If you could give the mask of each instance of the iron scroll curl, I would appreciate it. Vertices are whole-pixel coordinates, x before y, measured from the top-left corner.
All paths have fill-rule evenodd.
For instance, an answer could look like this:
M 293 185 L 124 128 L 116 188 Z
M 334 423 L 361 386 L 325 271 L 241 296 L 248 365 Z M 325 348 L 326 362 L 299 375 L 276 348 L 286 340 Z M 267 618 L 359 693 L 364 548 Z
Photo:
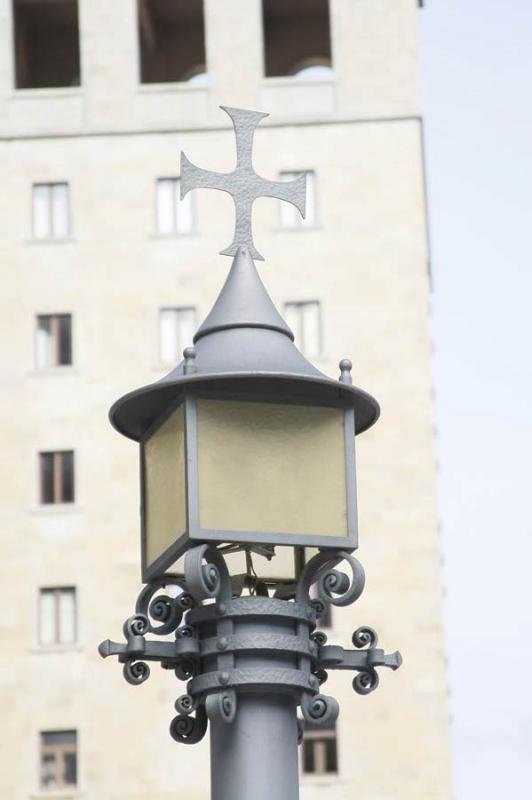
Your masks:
M 364 571 L 359 562 L 345 551 L 320 551 L 306 564 L 291 599 L 263 596 L 233 597 L 230 574 L 221 551 L 212 545 L 200 544 L 188 551 L 185 558 L 185 577 L 161 576 L 144 587 L 137 600 L 135 614 L 127 619 L 123 628 L 126 643 L 103 641 L 98 649 L 103 657 L 118 656 L 127 682 L 138 686 L 150 676 L 149 663 L 158 662 L 167 670 L 173 670 L 177 678 L 187 682 L 186 691 L 175 702 L 176 713 L 169 730 L 175 741 L 192 745 L 204 737 L 209 721 L 231 724 L 238 714 L 239 695 L 246 692 L 285 692 L 294 696 L 307 723 L 320 727 L 332 725 L 338 716 L 339 706 L 334 698 L 320 693 L 320 687 L 327 679 L 329 670 L 354 670 L 353 689 L 362 696 L 376 690 L 379 682 L 377 667 L 399 668 L 402 660 L 399 652 L 388 654 L 377 648 L 377 633 L 367 626 L 356 628 L 352 638 L 355 651 L 328 644 L 326 635 L 315 628 L 317 611 L 315 603 L 344 606 L 358 599 L 364 587 Z M 343 561 L 348 562 L 351 577 L 335 568 Z M 166 586 L 177 585 L 179 594 L 167 593 Z M 149 640 L 148 633 L 166 637 L 164 641 Z M 319 600 L 311 596 L 312 585 L 317 585 Z M 246 622 L 253 620 L 253 631 L 246 630 Z M 288 660 L 279 665 L 279 653 Z M 246 660 L 252 654 L 254 663 L 250 665 Z M 176 635 L 172 642 L 166 636 L 171 633 Z
M 326 604 L 331 604 L 337 606 L 346 606 L 355 602 L 363 592 L 365 584 L 365 572 L 359 561 L 344 550 L 333 554 L 326 551 L 320 551 L 307 563 L 300 577 L 296 593 L 296 599 L 300 602 L 312 602 L 310 595 L 311 588 L 314 583 L 318 583 L 318 592 L 320 600 Z M 351 569 L 351 577 L 335 569 L 342 561 L 346 561 Z

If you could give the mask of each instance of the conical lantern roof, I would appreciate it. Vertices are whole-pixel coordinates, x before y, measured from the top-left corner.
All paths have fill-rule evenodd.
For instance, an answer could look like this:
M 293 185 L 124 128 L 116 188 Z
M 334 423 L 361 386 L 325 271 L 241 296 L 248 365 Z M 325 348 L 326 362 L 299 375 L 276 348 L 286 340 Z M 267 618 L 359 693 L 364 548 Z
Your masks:
M 361 432 L 374 424 L 379 415 L 379 406 L 373 397 L 347 382 L 330 379 L 310 363 L 295 346 L 293 334 L 277 310 L 261 280 L 247 247 L 238 247 L 228 277 L 212 309 L 194 337 L 194 348 L 186 348 L 183 361 L 162 379 L 123 396 L 110 409 L 110 419 L 115 428 L 130 439 L 139 440 L 159 417 L 182 400 L 187 389 L 195 389 L 211 393 L 236 394 L 258 399 L 267 397 L 282 403 L 283 398 L 311 404 L 341 404 L 355 409 L 356 433 Z
M 294 336 L 273 303 L 262 282 L 247 247 L 240 247 L 234 259 L 227 278 L 212 309 L 194 337 L 194 344 L 202 338 L 217 331 L 240 327 L 251 328 L 262 328 L 277 331 L 288 336 L 293 342 Z

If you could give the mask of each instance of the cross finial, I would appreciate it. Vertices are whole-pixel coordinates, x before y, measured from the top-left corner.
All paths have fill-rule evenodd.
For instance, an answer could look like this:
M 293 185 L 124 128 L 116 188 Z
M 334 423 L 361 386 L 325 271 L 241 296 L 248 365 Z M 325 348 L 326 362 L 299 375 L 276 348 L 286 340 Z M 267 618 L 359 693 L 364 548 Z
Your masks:
M 231 118 L 235 132 L 237 157 L 235 169 L 229 173 L 221 173 L 202 169 L 191 163 L 183 152 L 181 152 L 181 200 L 190 191 L 197 188 L 206 188 L 222 190 L 232 195 L 235 206 L 235 229 L 232 244 L 220 253 L 229 256 L 235 256 L 240 246 L 247 247 L 252 258 L 256 260 L 264 260 L 254 246 L 251 221 L 253 201 L 259 197 L 271 197 L 292 203 L 305 217 L 306 175 L 302 174 L 292 181 L 270 181 L 261 177 L 255 173 L 252 163 L 252 152 L 254 131 L 261 119 L 269 115 L 264 113 L 220 106 Z

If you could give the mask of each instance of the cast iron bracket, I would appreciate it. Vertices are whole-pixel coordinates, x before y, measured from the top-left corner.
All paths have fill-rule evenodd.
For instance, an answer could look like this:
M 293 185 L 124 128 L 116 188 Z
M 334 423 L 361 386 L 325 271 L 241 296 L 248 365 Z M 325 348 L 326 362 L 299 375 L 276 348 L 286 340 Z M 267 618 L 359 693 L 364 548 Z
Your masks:
M 353 688 L 358 694 L 365 695 L 375 690 L 380 682 L 376 667 L 387 667 L 394 671 L 402 665 L 402 657 L 398 650 L 390 654 L 385 654 L 384 650 L 376 647 L 378 640 L 376 632 L 371 627 L 360 627 L 353 633 L 352 640 L 357 650 L 347 650 L 340 646 L 325 644 L 327 638 L 320 631 L 312 635 L 320 645 L 318 653 L 318 662 L 321 670 L 354 670 L 358 673 L 353 680 Z
M 185 579 L 162 576 L 144 586 L 137 600 L 135 614 L 124 623 L 125 644 L 106 639 L 98 646 L 101 657 L 116 656 L 122 665 L 125 679 L 134 686 L 143 683 L 150 675 L 149 662 L 158 662 L 165 670 L 174 669 L 177 678 L 188 682 L 186 692 L 174 704 L 178 713 L 170 725 L 171 736 L 179 742 L 196 743 L 205 734 L 208 718 L 231 723 L 237 712 L 238 694 L 245 691 L 285 693 L 295 696 L 306 721 L 321 726 L 333 724 L 340 711 L 336 699 L 320 694 L 320 686 L 327 678 L 327 670 L 354 670 L 353 689 L 363 696 L 375 690 L 379 684 L 378 666 L 397 670 L 403 661 L 399 652 L 388 654 L 378 647 L 377 633 L 370 627 L 357 628 L 352 638 L 355 650 L 327 644 L 326 634 L 315 630 L 316 622 L 329 604 L 344 606 L 356 601 L 364 588 L 364 572 L 359 562 L 346 552 L 320 552 L 308 562 L 290 596 L 280 592 L 275 596 L 234 596 L 235 590 L 222 555 L 216 547 L 201 545 L 187 552 L 185 563 Z M 351 578 L 334 568 L 342 561 L 347 561 L 352 573 Z M 161 641 L 146 639 L 149 633 L 174 639 Z M 309 596 L 314 584 L 319 598 Z

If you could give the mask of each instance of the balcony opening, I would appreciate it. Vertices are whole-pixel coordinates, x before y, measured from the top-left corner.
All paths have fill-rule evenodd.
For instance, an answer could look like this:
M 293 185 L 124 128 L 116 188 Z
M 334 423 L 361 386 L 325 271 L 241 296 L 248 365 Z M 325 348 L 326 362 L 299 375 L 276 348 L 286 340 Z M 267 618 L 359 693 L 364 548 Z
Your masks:
M 66 87 L 80 86 L 80 58 L 78 12 L 77 0 L 13 0 L 15 68 L 15 83 L 17 89 Z
M 329 8 L 329 0 L 263 0 L 264 73 L 266 77 L 294 76 L 300 78 L 322 78 L 332 73 L 332 65 Z
M 206 66 L 203 0 L 137 0 L 140 59 L 140 83 L 187 82 L 197 84 L 206 82 Z

